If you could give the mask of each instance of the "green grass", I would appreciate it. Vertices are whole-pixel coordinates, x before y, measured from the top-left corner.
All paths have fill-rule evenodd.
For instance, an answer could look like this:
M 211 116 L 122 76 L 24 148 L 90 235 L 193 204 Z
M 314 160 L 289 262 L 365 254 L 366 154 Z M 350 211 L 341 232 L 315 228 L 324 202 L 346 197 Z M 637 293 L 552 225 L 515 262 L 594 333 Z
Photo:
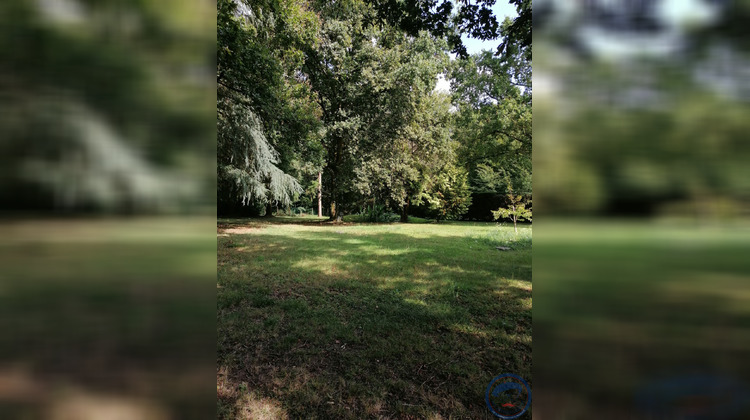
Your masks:
M 524 228 L 517 238 L 511 228 L 482 223 L 372 224 L 328 224 L 309 219 L 292 224 L 283 217 L 270 223 L 264 220 L 219 220 L 218 249 L 218 389 L 220 418 L 392 418 L 494 418 L 484 404 L 484 389 L 494 376 L 508 372 L 519 374 L 531 383 L 531 228 Z M 494 247 L 511 244 L 512 251 L 499 251 Z

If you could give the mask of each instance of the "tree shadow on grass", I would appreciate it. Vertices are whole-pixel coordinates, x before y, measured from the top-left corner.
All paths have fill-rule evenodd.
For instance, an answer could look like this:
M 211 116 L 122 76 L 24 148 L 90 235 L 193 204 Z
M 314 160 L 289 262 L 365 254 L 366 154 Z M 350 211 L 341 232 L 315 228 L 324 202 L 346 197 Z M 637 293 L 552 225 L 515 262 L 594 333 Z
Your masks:
M 308 225 L 331 226 L 338 226 L 353 225 L 356 223 L 346 222 L 337 222 L 331 221 L 327 218 L 305 217 L 283 216 L 277 216 L 270 218 L 254 218 L 256 219 L 223 217 L 217 219 L 217 225 L 219 229 L 224 229 L 236 227 L 264 227 L 272 225 Z
M 531 288 L 530 251 L 502 253 L 488 247 L 475 246 L 472 239 L 423 234 L 418 238 L 398 232 L 349 233 L 332 230 L 265 230 L 219 238 L 218 363 L 224 371 L 229 388 L 277 402 L 291 418 L 448 418 L 493 418 L 484 404 L 484 389 L 494 376 L 508 372 L 519 374 L 531 383 Z M 219 397 L 225 418 L 239 417 L 238 394 L 228 393 Z

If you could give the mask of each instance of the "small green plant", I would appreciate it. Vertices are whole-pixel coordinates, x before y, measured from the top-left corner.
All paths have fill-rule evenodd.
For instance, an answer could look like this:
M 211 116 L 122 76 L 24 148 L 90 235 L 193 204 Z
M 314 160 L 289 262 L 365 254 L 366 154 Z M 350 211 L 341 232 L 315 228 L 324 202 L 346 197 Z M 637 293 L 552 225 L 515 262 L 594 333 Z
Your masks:
M 532 221 L 532 213 L 531 208 L 527 209 L 526 206 L 531 204 L 531 200 L 525 200 L 523 196 L 521 195 L 514 194 L 512 187 L 509 182 L 507 196 L 510 203 L 507 208 L 500 208 L 497 210 L 492 211 L 495 220 L 503 218 L 509 218 L 513 221 L 515 233 L 518 234 L 517 223 L 520 219 L 522 221 L 525 220 Z

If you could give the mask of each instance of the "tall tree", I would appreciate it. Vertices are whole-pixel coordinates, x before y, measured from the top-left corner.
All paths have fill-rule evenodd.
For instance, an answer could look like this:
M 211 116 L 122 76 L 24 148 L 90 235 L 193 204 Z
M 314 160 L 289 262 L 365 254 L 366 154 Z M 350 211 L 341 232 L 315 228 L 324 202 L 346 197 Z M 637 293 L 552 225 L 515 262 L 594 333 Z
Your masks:
M 323 143 L 327 151 L 325 178 L 332 219 L 338 220 L 363 195 L 384 198 L 390 193 L 385 176 L 371 181 L 366 174 L 384 170 L 383 162 L 388 159 L 387 154 L 393 154 L 396 141 L 413 119 L 419 108 L 419 101 L 433 89 L 437 75 L 445 68 L 447 61 L 444 45 L 424 32 L 413 38 L 394 28 L 381 28 L 371 24 L 375 11 L 363 1 L 345 1 L 321 6 L 323 42 L 308 54 L 308 72 L 322 109 L 326 133 Z
M 458 152 L 460 161 L 469 171 L 472 189 L 476 193 L 506 194 L 508 179 L 515 194 L 531 195 L 531 73 L 530 64 L 521 52 L 507 59 L 496 57 L 489 51 L 484 51 L 463 61 L 457 62 L 451 73 L 452 83 L 454 90 L 454 103 L 458 109 L 455 115 L 455 138 L 461 145 Z
M 323 180 L 329 205 L 331 219 L 340 219 L 342 215 L 342 206 L 351 190 L 350 185 L 354 153 L 362 120 L 356 109 L 370 99 L 357 85 L 362 77 L 361 66 L 370 60 L 362 52 L 371 42 L 366 33 L 368 29 L 365 20 L 367 9 L 361 2 L 346 0 L 341 2 L 331 3 L 317 2 L 318 11 L 321 18 L 321 42 L 308 50 L 305 71 L 317 96 L 318 102 L 322 111 L 322 121 L 325 127 L 325 135 L 321 141 L 326 155 Z
M 318 22 L 316 16 L 306 8 L 306 3 L 287 0 L 272 0 L 246 3 L 238 0 L 218 0 L 217 40 L 218 62 L 217 73 L 218 147 L 219 200 L 247 203 L 253 202 L 265 205 L 266 215 L 270 215 L 274 202 L 288 206 L 303 189 L 293 174 L 296 161 L 303 153 L 308 160 L 314 160 L 319 113 L 308 84 L 299 70 L 303 62 L 303 50 L 317 41 Z
M 427 189 L 431 184 L 431 180 L 455 160 L 455 146 L 450 135 L 450 104 L 448 96 L 441 93 L 433 92 L 419 99 L 416 111 L 411 119 L 395 137 L 382 142 L 363 156 L 356 171 L 358 190 L 365 196 L 373 196 L 400 211 L 402 222 L 408 222 L 409 207 L 414 203 L 419 204 L 426 196 Z

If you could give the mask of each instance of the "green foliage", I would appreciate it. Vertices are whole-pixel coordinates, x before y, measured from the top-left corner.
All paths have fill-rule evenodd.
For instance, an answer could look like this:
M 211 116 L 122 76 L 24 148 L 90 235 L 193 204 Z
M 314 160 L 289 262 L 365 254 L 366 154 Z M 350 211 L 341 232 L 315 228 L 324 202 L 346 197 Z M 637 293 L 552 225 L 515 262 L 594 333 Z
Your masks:
M 374 205 L 365 207 L 359 212 L 360 220 L 366 222 L 380 222 L 385 221 L 387 214 L 385 207 L 381 205 L 375 204 Z
M 505 209 L 501 208 L 492 212 L 496 220 L 503 218 L 511 218 L 514 222 L 517 220 L 525 220 L 532 221 L 532 214 L 531 209 L 525 209 L 526 204 L 531 204 L 531 200 L 525 201 L 521 195 L 508 194 L 508 198 L 510 202 L 509 207 Z
M 356 221 L 366 223 L 388 223 L 398 221 L 398 216 L 388 211 L 385 206 L 378 204 L 374 204 L 372 205 L 363 207 L 357 215 Z
M 217 154 L 219 164 L 218 171 L 220 185 L 233 182 L 233 191 L 240 196 L 243 204 L 256 203 L 278 202 L 285 206 L 290 205 L 303 190 L 294 178 L 280 170 L 276 165 L 278 161 L 278 154 L 269 144 L 263 132 L 259 118 L 248 109 L 240 105 L 229 104 L 223 107 L 218 120 L 219 129 L 217 139 L 218 143 Z
M 401 212 L 401 221 L 408 221 L 409 207 L 429 207 L 433 217 L 453 220 L 468 211 L 470 192 L 496 190 L 492 177 L 508 173 L 515 179 L 516 188 L 530 192 L 531 159 L 530 154 L 530 66 L 520 49 L 500 60 L 487 51 L 459 64 L 450 64 L 445 35 L 423 30 L 407 31 L 396 22 L 376 22 L 380 4 L 359 0 L 292 4 L 287 0 L 271 0 L 249 3 L 221 0 L 219 79 L 220 100 L 235 102 L 233 106 L 248 107 L 260 122 L 254 142 L 272 152 L 243 157 L 241 150 L 221 161 L 222 168 L 235 168 L 240 161 L 262 162 L 266 173 L 277 173 L 286 188 L 272 195 L 268 176 L 231 176 L 226 176 L 226 191 L 261 202 L 280 202 L 313 207 L 317 205 L 317 173 L 321 171 L 323 199 L 331 219 L 340 220 L 345 213 L 356 211 L 359 203 L 376 201 Z M 450 72 L 455 91 L 452 105 L 447 95 L 434 92 L 436 77 Z M 223 135 L 224 141 L 237 143 L 234 150 L 242 149 L 248 140 Z M 487 35 L 499 31 L 499 25 L 475 29 Z M 461 20 L 477 11 L 464 5 Z
M 510 202 L 507 208 L 499 208 L 498 210 L 492 211 L 495 220 L 503 218 L 510 218 L 513 222 L 516 233 L 518 232 L 517 227 L 517 222 L 525 220 L 532 221 L 532 213 L 531 209 L 527 209 L 526 205 L 531 204 L 531 200 L 524 200 L 524 197 L 519 195 L 515 195 L 511 193 L 507 196 Z
M 219 201 L 239 200 L 243 203 L 278 203 L 288 207 L 304 190 L 297 178 L 317 171 L 320 165 L 319 128 L 319 110 L 314 102 L 308 85 L 302 80 L 289 76 L 298 72 L 303 63 L 303 49 L 317 42 L 318 21 L 316 16 L 307 10 L 304 3 L 281 0 L 248 3 L 237 0 L 219 0 L 217 28 L 218 57 L 217 78 Z M 294 164 L 302 160 L 307 161 L 306 165 Z
M 531 193 L 531 171 L 517 162 L 510 162 L 507 166 L 496 169 L 497 164 L 493 165 L 486 163 L 480 163 L 476 165 L 474 184 L 475 191 L 480 192 L 490 192 L 503 193 L 509 188 L 527 195 Z
M 507 208 L 500 208 L 492 212 L 495 220 L 503 218 L 509 218 L 513 221 L 515 233 L 518 233 L 517 224 L 519 220 L 524 221 L 522 220 L 532 221 L 532 212 L 530 208 L 527 209 L 526 206 L 531 204 L 531 200 L 520 194 L 515 194 L 514 191 L 513 186 L 508 177 L 506 177 L 507 191 L 508 191 L 507 196 L 509 203 Z
M 442 1 L 439 5 L 437 0 L 428 1 L 406 0 L 369 0 L 375 6 L 381 19 L 392 24 L 413 35 L 422 30 L 426 30 L 439 37 L 446 37 L 450 42 L 453 51 L 463 58 L 468 54 L 460 36 L 464 33 L 474 39 L 493 40 L 503 37 L 503 41 L 497 48 L 498 54 L 507 54 L 514 51 L 522 51 L 531 58 L 532 11 L 531 0 L 511 0 L 507 2 L 516 7 L 518 16 L 513 20 L 498 21 L 491 8 L 495 1 L 484 0 L 475 3 Z M 457 10 L 454 11 L 454 4 L 458 4 Z
M 531 151 L 531 65 L 521 54 L 508 59 L 495 58 L 490 51 L 484 51 L 465 60 L 455 63 L 451 70 L 454 90 L 453 100 L 458 109 L 454 118 L 454 138 L 460 145 L 457 151 L 459 161 L 469 172 L 469 178 L 472 191 L 478 193 L 505 194 L 509 182 L 514 190 L 526 195 L 532 194 L 531 176 L 532 172 Z
M 322 121 L 326 128 L 322 143 L 326 152 L 324 182 L 334 218 L 359 197 L 374 198 L 380 201 L 392 201 L 403 205 L 413 189 L 418 189 L 419 170 L 409 154 L 409 148 L 415 137 L 404 132 L 416 124 L 429 128 L 425 114 L 430 107 L 428 97 L 433 89 L 437 75 L 444 70 L 448 62 L 444 42 L 425 33 L 408 36 L 402 32 L 386 25 L 373 25 L 370 19 L 374 12 L 367 4 L 356 2 L 328 5 L 321 9 L 322 28 L 321 35 L 323 42 L 309 51 L 306 69 L 312 87 L 317 93 L 322 111 Z M 446 124 L 434 124 L 435 131 L 446 130 Z
M 450 137 L 449 104 L 447 96 L 437 93 L 430 93 L 418 99 L 415 114 L 398 135 L 384 141 L 365 155 L 355 171 L 356 175 L 355 185 L 359 193 L 366 196 L 374 196 L 389 202 L 405 211 L 411 201 L 418 201 L 428 183 L 441 170 L 445 163 L 455 160 L 454 145 Z
M 545 171 L 557 173 L 558 177 L 541 179 L 535 184 L 543 191 L 539 195 L 543 208 L 562 213 L 630 212 L 636 214 L 654 214 L 658 212 L 669 212 L 682 202 L 704 202 L 712 197 L 734 201 L 738 206 L 747 208 L 750 170 L 744 163 L 750 155 L 750 148 L 743 139 L 750 126 L 745 116 L 749 109 L 747 104 L 734 102 L 707 94 L 686 91 L 675 94 L 674 103 L 667 112 L 660 110 L 615 110 L 591 105 L 579 107 L 580 111 L 566 118 L 564 123 L 555 123 L 555 133 L 540 131 L 539 138 L 545 145 L 539 149 L 538 163 Z M 711 206 L 705 206 L 706 213 L 696 212 L 699 217 L 716 218 L 721 212 L 712 214 Z
M 424 199 L 427 203 L 434 216 L 438 221 L 443 220 L 450 220 L 457 219 L 467 211 L 471 203 L 471 193 L 468 181 L 468 173 L 462 168 L 453 166 L 449 166 L 433 178 L 431 186 L 424 195 Z
M 520 54 L 530 61 L 532 57 L 532 0 L 510 0 L 509 3 L 516 6 L 518 16 L 513 20 L 506 18 L 501 27 L 500 32 L 504 40 L 497 49 L 497 53 L 507 58 L 515 54 Z
M 746 214 L 749 207 L 750 168 L 746 163 L 750 154 L 746 134 L 750 128 L 747 82 L 733 71 L 717 71 L 721 68 L 733 69 L 747 66 L 747 25 L 741 24 L 750 11 L 750 1 L 722 2 L 715 20 L 710 24 L 681 21 L 681 42 L 690 46 L 690 54 L 662 54 L 648 58 L 637 54 L 620 56 L 629 68 L 613 64 L 592 48 L 591 59 L 575 60 L 561 66 L 555 54 L 544 54 L 549 60 L 535 62 L 541 73 L 554 75 L 555 93 L 544 97 L 534 103 L 536 118 L 543 118 L 543 123 L 534 126 L 535 141 L 543 142 L 535 152 L 535 165 L 545 173 L 554 173 L 555 177 L 542 177 L 535 181 L 539 208 L 553 213 L 643 216 L 685 212 L 687 203 L 707 203 L 715 199 L 731 201 Z M 713 220 L 721 217 L 723 210 L 707 204 L 702 211 L 689 210 L 698 218 Z M 560 36 L 535 38 L 535 47 L 558 51 Z

